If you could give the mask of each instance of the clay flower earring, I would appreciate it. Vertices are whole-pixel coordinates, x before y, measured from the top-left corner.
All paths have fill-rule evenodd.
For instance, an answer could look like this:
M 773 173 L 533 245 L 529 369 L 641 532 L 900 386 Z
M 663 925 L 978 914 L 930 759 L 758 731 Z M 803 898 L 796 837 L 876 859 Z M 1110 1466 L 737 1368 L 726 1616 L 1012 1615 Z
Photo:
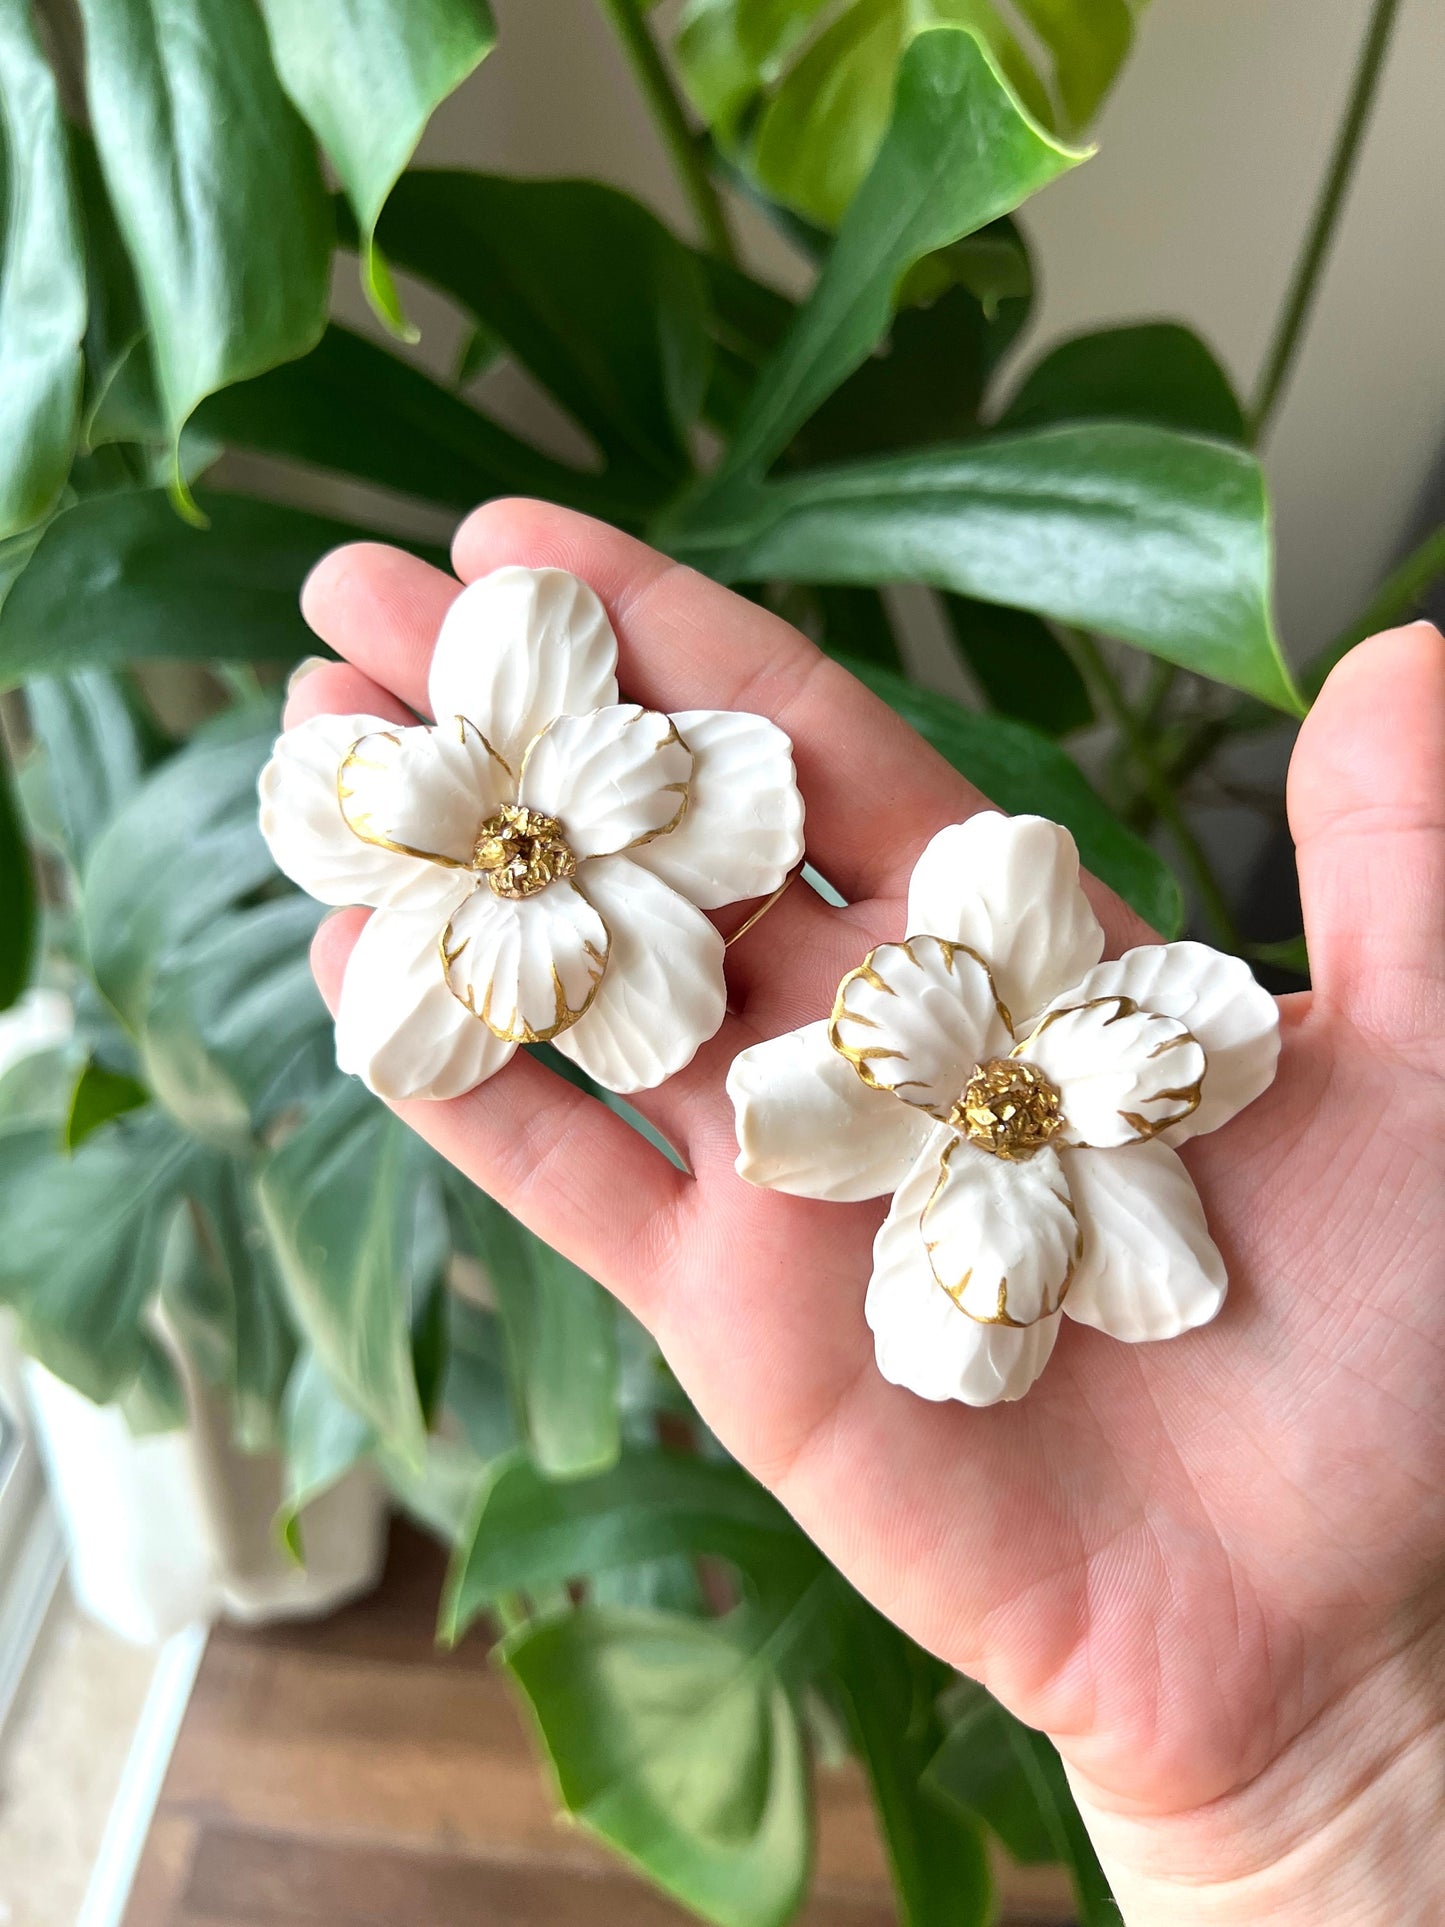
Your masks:
M 763 717 L 711 709 L 664 715 L 618 701 L 616 640 L 599 597 L 565 571 L 506 567 L 468 586 L 451 605 L 438 638 L 428 681 L 434 724 L 402 727 L 368 715 L 320 716 L 282 735 L 260 779 L 261 828 L 280 869 L 325 904 L 373 907 L 347 966 L 336 1024 L 337 1063 L 386 1098 L 454 1097 L 496 1073 L 521 1043 L 551 1041 L 599 1083 L 621 1093 L 653 1086 L 683 1067 L 724 1017 L 723 940 L 702 911 L 774 891 L 802 857 L 802 811 L 787 737 Z
M 794 1195 L 842 1202 L 894 1194 L 877 1240 L 865 1308 L 883 1377 L 925 1398 L 983 1405 L 1023 1396 L 1048 1361 L 1064 1313 L 1124 1340 L 1164 1339 L 1209 1321 L 1223 1302 L 1227 1278 L 1193 1184 L 1173 1146 L 1225 1123 L 1272 1082 L 1279 1048 L 1277 1007 L 1241 961 L 1192 942 L 1143 946 L 1102 964 L 1103 934 L 1080 887 L 1077 850 L 1067 831 L 1041 818 L 981 814 L 934 837 L 910 879 L 906 940 L 877 947 L 840 985 L 831 1017 L 742 1052 L 729 1073 L 743 1178 Z

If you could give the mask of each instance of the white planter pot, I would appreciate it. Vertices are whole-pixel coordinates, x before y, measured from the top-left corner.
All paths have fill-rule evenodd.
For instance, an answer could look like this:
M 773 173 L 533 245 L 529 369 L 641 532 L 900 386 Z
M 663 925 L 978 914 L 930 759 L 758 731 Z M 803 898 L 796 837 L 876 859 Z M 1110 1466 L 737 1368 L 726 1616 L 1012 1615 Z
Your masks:
M 309 1506 L 305 1515 L 306 1565 L 295 1566 L 275 1542 L 271 1524 L 283 1495 L 281 1462 L 274 1455 L 245 1456 L 232 1447 L 223 1400 L 186 1373 L 192 1420 L 183 1430 L 141 1438 L 133 1435 L 118 1407 L 97 1406 L 34 1362 L 25 1362 L 25 1381 L 52 1498 L 67 1538 L 72 1581 L 78 1601 L 88 1614 L 130 1642 L 156 1644 L 189 1624 L 223 1615 L 250 1622 L 317 1616 L 375 1587 L 386 1555 L 387 1499 L 371 1468 L 358 1468 Z

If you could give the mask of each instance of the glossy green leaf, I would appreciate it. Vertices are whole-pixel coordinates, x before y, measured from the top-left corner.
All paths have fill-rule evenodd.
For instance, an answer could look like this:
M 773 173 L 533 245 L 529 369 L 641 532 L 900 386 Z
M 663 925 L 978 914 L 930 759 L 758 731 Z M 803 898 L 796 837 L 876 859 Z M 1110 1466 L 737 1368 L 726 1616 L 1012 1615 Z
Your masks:
M 551 1477 L 562 1480 L 586 1476 L 614 1463 L 620 1449 L 616 1312 L 612 1301 L 598 1284 L 511 1218 L 500 1206 L 464 1179 L 453 1179 L 451 1190 L 461 1239 L 487 1271 L 506 1343 L 511 1384 L 520 1428 L 539 1467 Z
M 604 516 L 629 514 L 630 505 L 599 478 L 550 459 L 416 368 L 376 344 L 333 323 L 310 354 L 208 399 L 195 414 L 196 433 L 215 441 L 296 460 L 461 511 L 504 493 L 525 493 Z
M 982 438 L 954 447 L 843 465 L 735 490 L 710 510 L 705 506 L 671 537 L 671 551 L 724 581 L 786 579 L 859 583 L 919 581 L 1110 634 L 1295 714 L 1300 702 L 1278 648 L 1270 607 L 1271 531 L 1263 478 L 1255 459 L 1242 449 L 1140 423 L 1097 422 Z
M 3 125 L 3 183 L 7 203 L 0 280 L 0 538 L 37 523 L 57 502 L 69 469 L 77 432 L 82 376 L 81 338 L 87 321 L 85 271 L 66 132 L 54 79 L 37 40 L 28 0 L 13 0 L 0 10 L 0 121 Z
M 85 1062 L 74 1082 L 64 1126 L 63 1139 L 66 1149 L 73 1151 L 95 1130 L 112 1119 L 142 1107 L 150 1101 L 150 1094 L 144 1086 L 124 1072 L 110 1069 L 93 1057 Z
M 151 335 L 154 364 L 168 432 L 173 444 L 197 402 L 218 389 L 306 351 L 320 337 L 326 310 L 333 221 L 311 141 L 276 79 L 261 18 L 253 7 L 226 0 L 79 0 L 86 31 L 88 105 L 99 161 L 134 268 Z
M 1068 1867 L 1074 1884 L 1080 1927 L 1118 1927 L 1119 1914 L 1072 1797 L 1057 1752 L 1044 1736 L 1024 1726 L 973 1682 L 960 1680 L 951 1695 L 949 1734 L 928 1770 L 928 1784 L 940 1797 L 977 1816 L 997 1835 L 1013 1859 L 1022 1864 L 1061 1863 Z
M 315 649 L 315 639 L 299 615 L 298 594 L 306 575 L 324 552 L 343 542 L 374 538 L 372 531 L 241 496 L 203 496 L 211 527 L 198 531 L 179 521 L 162 490 L 148 489 L 89 498 L 59 513 L 47 527 L 28 565 L 0 609 L 0 689 L 30 676 L 167 656 L 199 660 L 264 660 L 292 662 Z M 436 551 L 420 550 L 431 559 L 445 561 Z
M 37 896 L 31 856 L 4 744 L 0 738 L 0 1011 L 14 1004 L 28 984 L 37 936 Z
M 362 239 L 363 284 L 374 310 L 396 333 L 409 333 L 392 278 L 374 243 L 374 229 L 388 195 L 409 161 L 433 111 L 480 63 L 495 43 L 495 26 L 486 0 L 305 0 L 261 0 L 280 80 L 325 151 L 350 202 Z
M 366 1456 L 374 1437 L 369 1423 L 340 1398 L 315 1353 L 307 1349 L 298 1357 L 286 1386 L 283 1410 L 286 1492 L 274 1526 L 279 1539 L 296 1563 L 305 1560 L 301 1518 L 307 1505 L 327 1491 Z
M 23 1350 L 94 1401 L 116 1399 L 132 1384 L 145 1363 L 148 1339 L 143 1318 L 158 1289 L 167 1234 L 196 1152 L 190 1141 L 153 1106 L 98 1129 L 70 1156 L 59 1148 L 53 1128 L 13 1127 L 0 1132 L 0 1300 L 17 1310 Z
M 584 1607 L 528 1629 L 506 1642 L 501 1657 L 535 1718 L 563 1806 L 579 1824 L 637 1863 L 665 1891 L 716 1927 L 783 1927 L 802 1901 L 810 1864 L 811 1818 L 806 1757 L 796 1712 L 769 1655 L 777 1629 L 751 1618 L 718 1622 L 636 1609 Z
M 957 648 L 992 708 L 1055 737 L 1087 725 L 1093 718 L 1093 708 L 1084 681 L 1069 655 L 1043 622 L 1027 612 L 947 594 L 943 599 L 946 618 Z
M 986 1927 L 994 1919 L 993 1886 L 979 1823 L 956 1807 L 943 1804 L 924 1783 L 924 1776 L 944 1737 L 935 1702 L 950 1673 L 859 1599 L 838 1638 L 837 1679 L 854 1745 L 866 1770 L 898 1900 L 900 1927 Z
M 966 710 L 949 699 L 872 666 L 855 662 L 847 665 L 999 807 L 1010 813 L 1039 813 L 1065 825 L 1075 837 L 1084 865 L 1128 902 L 1161 936 L 1176 937 L 1183 926 L 1184 907 L 1179 885 L 1160 857 L 1139 837 L 1118 822 L 1066 752 L 1027 725 Z
M 1026 373 L 998 423 L 1005 429 L 1034 428 L 1058 422 L 1097 419 L 1135 420 L 1243 444 L 1248 438 L 1242 409 L 1227 374 L 1204 342 L 1187 327 L 1161 321 L 1076 336 L 1060 343 Z
M 918 261 L 1005 214 L 1083 157 L 1051 140 L 1021 109 L 977 39 L 969 32 L 945 28 L 921 33 L 912 41 L 900 66 L 892 122 L 877 159 L 842 224 L 834 248 L 797 320 L 761 379 L 707 499 L 727 478 L 760 474 L 883 336 L 901 282 Z
M 464 1543 L 458 1547 L 443 1596 L 439 1631 L 450 1641 L 458 1640 L 478 1615 L 508 1593 L 545 1591 L 579 1578 L 677 1554 L 724 1557 L 754 1575 L 776 1575 L 785 1568 L 804 1571 L 819 1559 L 782 1507 L 737 1466 L 639 1448 L 626 1451 L 614 1466 L 597 1477 L 553 1482 L 524 1457 L 503 1467 L 487 1490 Z
M 707 377 L 706 289 L 696 258 L 649 211 L 617 190 L 591 182 L 514 180 L 460 172 L 417 170 L 399 181 L 380 223 L 379 238 L 389 257 L 447 292 L 490 330 L 593 439 L 614 471 L 614 482 L 652 500 L 691 469 L 690 432 L 699 415 Z
M 413 1300 L 432 1283 L 432 1270 L 417 1257 L 442 1211 L 431 1152 L 361 1086 L 347 1079 L 262 1164 L 259 1196 L 295 1322 L 345 1401 L 406 1459 L 420 1462 L 425 1431 L 410 1348 Z
M 103 671 L 80 671 L 67 677 L 38 677 L 27 684 L 25 696 L 31 726 L 46 758 L 52 805 L 61 830 L 67 858 L 78 874 L 103 826 L 141 783 L 147 756 L 146 740 L 124 689 L 115 677 Z

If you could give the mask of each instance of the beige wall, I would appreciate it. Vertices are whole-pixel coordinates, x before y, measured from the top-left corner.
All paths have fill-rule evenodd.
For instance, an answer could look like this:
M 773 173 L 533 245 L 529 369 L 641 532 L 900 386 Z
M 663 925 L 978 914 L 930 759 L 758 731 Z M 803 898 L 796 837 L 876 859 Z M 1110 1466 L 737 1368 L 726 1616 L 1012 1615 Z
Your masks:
M 1246 390 L 1254 378 L 1329 147 L 1368 10 L 1368 0 L 1153 0 L 1137 54 L 1099 127 L 1099 156 L 1032 202 L 1025 217 L 1044 269 L 1036 342 L 1116 319 L 1168 314 L 1188 320 L 1209 339 Z M 1445 425 L 1445 143 L 1440 134 L 1440 92 L 1445 73 L 1445 3 L 1404 0 L 1375 118 L 1303 359 L 1267 451 L 1279 522 L 1281 618 L 1293 653 L 1319 642 L 1355 611 L 1393 555 L 1438 453 Z M 683 210 L 650 127 L 592 0 L 496 0 L 502 35 L 500 50 L 437 117 L 422 153 L 426 162 L 544 173 L 592 172 L 620 183 L 679 220 Z

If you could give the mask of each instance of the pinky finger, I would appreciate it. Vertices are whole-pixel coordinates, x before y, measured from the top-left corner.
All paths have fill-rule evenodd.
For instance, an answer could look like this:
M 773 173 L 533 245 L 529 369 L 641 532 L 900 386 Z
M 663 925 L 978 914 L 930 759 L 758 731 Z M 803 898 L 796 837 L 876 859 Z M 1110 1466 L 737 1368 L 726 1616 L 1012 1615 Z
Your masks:
M 520 1050 L 502 1071 L 471 1092 L 452 1100 L 393 1101 L 391 1109 L 449 1162 L 532 1231 L 603 1284 L 645 1323 L 652 1312 L 664 1260 L 677 1235 L 681 1213 L 694 1194 L 693 1181 L 610 1109 Z M 364 912 L 346 911 L 328 919 L 318 930 L 312 949 L 312 966 L 327 1006 L 336 1013 L 347 958 L 365 919 Z

